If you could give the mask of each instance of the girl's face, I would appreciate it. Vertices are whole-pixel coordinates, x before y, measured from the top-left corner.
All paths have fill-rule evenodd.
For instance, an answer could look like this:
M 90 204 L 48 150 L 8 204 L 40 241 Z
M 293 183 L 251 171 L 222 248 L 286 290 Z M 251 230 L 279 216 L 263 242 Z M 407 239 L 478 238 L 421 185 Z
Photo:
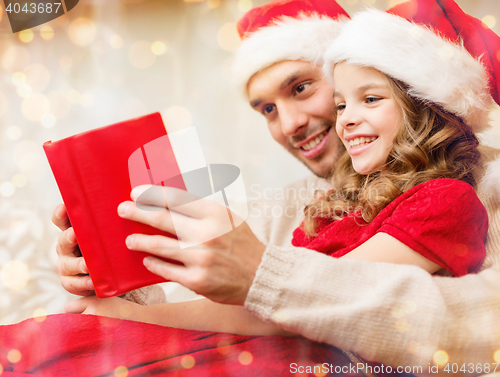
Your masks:
M 395 100 L 389 86 L 388 78 L 377 70 L 352 64 L 342 63 L 336 66 L 334 70 L 334 81 L 335 91 L 334 95 L 335 107 L 337 115 L 336 130 L 340 138 L 343 142 L 351 157 L 354 169 L 358 173 L 363 175 L 382 170 L 386 162 L 395 138 L 399 131 L 402 123 L 402 113 L 400 107 Z

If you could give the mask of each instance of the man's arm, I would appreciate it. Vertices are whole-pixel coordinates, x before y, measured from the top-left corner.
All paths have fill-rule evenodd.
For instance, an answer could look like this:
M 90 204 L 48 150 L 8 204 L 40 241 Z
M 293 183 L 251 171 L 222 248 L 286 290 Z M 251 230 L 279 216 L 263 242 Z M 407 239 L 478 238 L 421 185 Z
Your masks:
M 433 276 L 415 266 L 375 263 L 351 259 L 335 259 L 307 249 L 268 247 L 245 302 L 245 307 L 260 318 L 280 325 L 286 329 L 312 339 L 357 352 L 362 358 L 392 365 L 427 366 L 434 363 L 433 359 L 436 352 L 441 349 L 446 352 L 451 363 L 494 363 L 493 355 L 500 347 L 500 328 L 497 317 L 500 307 L 500 272 L 495 268 L 490 268 L 477 275 L 470 275 L 460 278 L 448 278 Z
M 490 224 L 486 246 L 487 254 L 482 272 L 458 278 L 450 278 L 430 275 L 418 267 L 369 262 L 351 259 L 334 259 L 308 249 L 268 246 L 260 264 L 245 302 L 245 307 L 260 318 L 279 324 L 285 328 L 309 338 L 321 341 L 356 352 L 366 359 L 392 365 L 423 366 L 423 374 L 429 373 L 428 364 L 434 365 L 436 360 L 446 360 L 459 365 L 471 363 L 475 365 L 489 363 L 493 371 L 500 359 L 495 354 L 500 348 L 500 328 L 498 317 L 500 310 L 500 199 L 491 187 L 482 185 L 477 193 L 487 210 Z

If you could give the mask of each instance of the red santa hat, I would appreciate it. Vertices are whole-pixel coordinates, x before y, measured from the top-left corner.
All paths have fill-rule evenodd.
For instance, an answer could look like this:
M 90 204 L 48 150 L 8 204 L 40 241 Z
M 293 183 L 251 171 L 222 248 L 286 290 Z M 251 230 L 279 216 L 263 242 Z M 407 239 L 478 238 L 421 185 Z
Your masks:
M 474 17 L 466 14 L 451 0 L 413 0 L 384 12 L 373 9 L 369 9 L 358 14 L 345 25 L 341 34 L 331 45 L 325 55 L 324 71 L 331 80 L 334 65 L 342 61 L 374 68 L 409 85 L 410 94 L 415 97 L 438 104 L 448 111 L 460 117 L 476 132 L 485 130 L 489 125 L 488 114 L 492 104 L 492 96 L 499 104 L 497 77 L 500 73 L 500 66 L 496 55 L 500 48 L 500 38 Z
M 274 0 L 262 6 L 251 9 L 240 20 L 237 25 L 238 32 L 243 41 L 236 53 L 233 69 L 234 77 L 237 85 L 245 88 L 250 78 L 256 73 L 278 62 L 288 60 L 297 60 L 308 61 L 319 66 L 323 65 L 323 57 L 325 52 L 340 31 L 342 25 L 348 18 L 347 13 L 333 0 Z

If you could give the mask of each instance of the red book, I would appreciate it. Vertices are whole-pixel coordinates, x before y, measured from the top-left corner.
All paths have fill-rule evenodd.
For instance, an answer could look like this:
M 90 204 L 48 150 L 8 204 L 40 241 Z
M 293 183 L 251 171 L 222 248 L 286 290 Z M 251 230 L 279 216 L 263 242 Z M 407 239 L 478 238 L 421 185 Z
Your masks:
M 125 244 L 125 238 L 132 233 L 169 235 L 149 226 L 120 218 L 117 213 L 118 204 L 129 199 L 132 188 L 142 184 L 160 184 L 165 180 L 174 177 L 174 183 L 169 179 L 169 186 L 186 189 L 163 123 L 159 113 L 149 115 L 89 131 L 54 142 L 46 142 L 43 146 L 60 191 L 95 288 L 97 296 L 101 298 L 117 296 L 141 287 L 166 281 L 164 279 L 148 271 L 143 265 L 143 260 L 147 253 L 129 250 Z

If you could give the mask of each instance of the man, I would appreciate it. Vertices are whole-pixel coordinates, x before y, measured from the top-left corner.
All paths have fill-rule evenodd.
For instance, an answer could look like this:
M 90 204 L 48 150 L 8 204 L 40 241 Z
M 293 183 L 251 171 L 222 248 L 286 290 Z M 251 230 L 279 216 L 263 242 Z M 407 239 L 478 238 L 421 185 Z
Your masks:
M 241 305 L 259 318 L 310 338 L 354 351 L 364 358 L 396 366 L 423 366 L 424 370 L 410 371 L 419 374 L 432 373 L 427 364 L 456 364 L 470 373 L 492 372 L 500 358 L 500 326 L 496 316 L 500 307 L 500 259 L 500 195 L 497 174 L 488 174 L 490 180 L 484 180 L 479 188 L 479 194 L 489 212 L 490 230 L 487 245 L 488 254 L 483 272 L 461 278 L 447 278 L 432 276 L 417 267 L 334 259 L 311 250 L 289 247 L 286 241 L 297 224 L 297 219 L 271 218 L 261 238 L 267 246 L 263 246 L 246 226 L 240 226 L 231 234 L 212 241 L 211 248 L 199 262 L 193 259 L 183 272 L 154 261 L 148 266 L 154 273 L 161 270 L 177 281 L 217 302 Z M 327 87 L 316 64 L 321 64 L 321 58 L 301 55 L 303 48 L 297 52 L 275 56 L 248 69 L 244 82 L 251 105 L 265 116 L 273 138 L 320 176 L 327 176 L 339 153 L 339 146 L 331 127 L 333 123 L 331 95 L 333 90 Z M 244 22 L 255 19 L 262 33 L 275 26 L 270 21 L 279 15 L 287 15 L 300 21 L 296 7 L 314 13 L 328 14 L 320 2 L 291 0 L 270 3 L 249 13 L 240 24 L 242 32 L 251 28 Z M 73 235 L 67 230 L 58 243 L 60 276 L 72 278 L 72 286 L 78 293 L 89 293 L 88 278 L 71 276 L 86 271 L 82 260 L 68 256 L 77 246 Z M 147 222 L 138 211 L 129 208 L 129 218 Z M 492 161 L 498 155 L 497 151 L 487 150 L 484 157 Z M 60 207 L 55 212 L 61 217 L 54 222 L 61 225 L 66 217 Z M 500 169 L 498 160 L 489 166 L 489 173 Z M 251 41 L 261 35 L 257 31 L 246 37 Z M 315 187 L 323 185 L 318 179 L 309 178 Z M 298 32 L 294 39 L 297 44 L 302 34 Z M 73 243 L 68 243 L 66 236 L 73 237 Z M 230 255 L 220 250 L 231 249 Z M 307 43 L 314 39 L 307 35 Z

